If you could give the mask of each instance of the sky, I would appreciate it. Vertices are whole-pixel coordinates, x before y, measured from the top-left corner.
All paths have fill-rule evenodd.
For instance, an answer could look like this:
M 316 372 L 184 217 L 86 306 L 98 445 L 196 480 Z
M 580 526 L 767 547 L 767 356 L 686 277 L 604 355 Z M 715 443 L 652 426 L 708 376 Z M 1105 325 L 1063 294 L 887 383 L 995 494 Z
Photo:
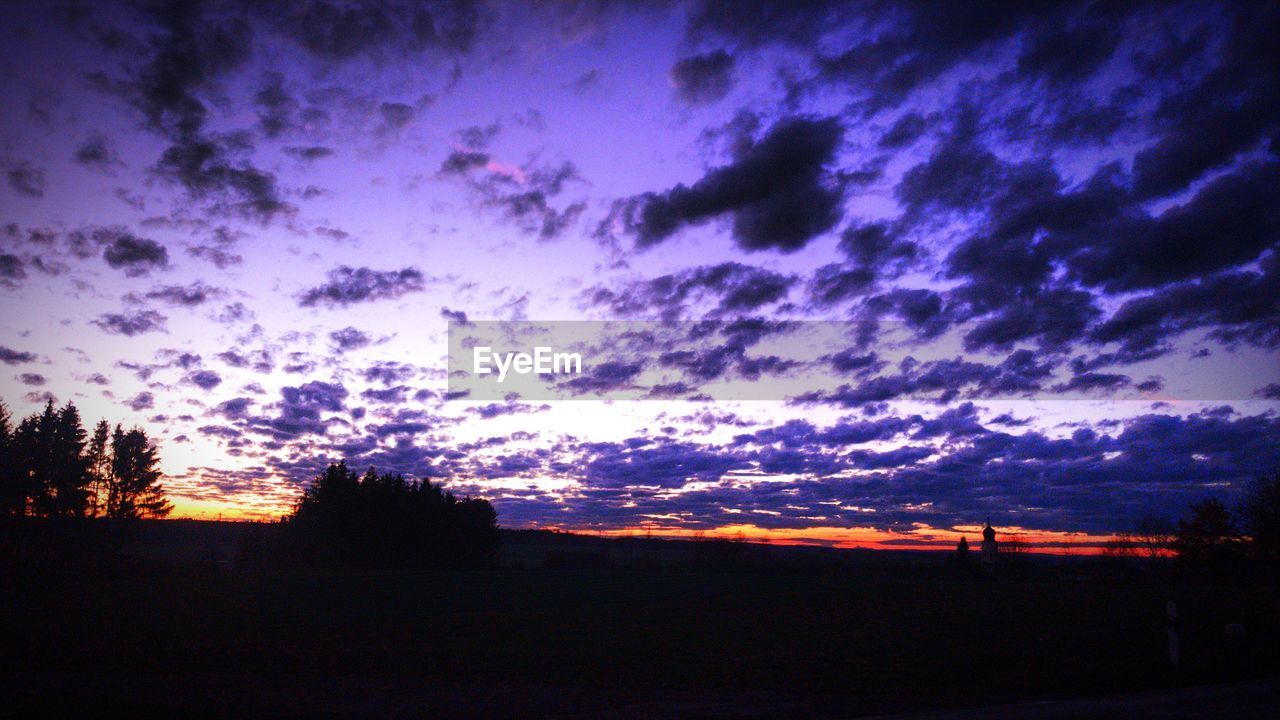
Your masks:
M 177 517 L 271 518 L 286 513 L 308 481 L 333 460 L 427 479 L 494 502 L 501 525 L 907 548 L 949 545 L 986 521 L 1045 547 L 1096 545 L 1148 513 L 1173 518 L 1204 496 L 1234 501 L 1252 479 L 1280 469 L 1280 9 L 1269 3 L 1010 3 L 502 2 L 6 2 L 0 91 L 0 396 L 16 417 L 72 400 L 86 418 L 143 426 L 157 443 Z M 449 337 L 490 323 L 590 321 L 671 329 L 673 336 L 598 337 L 571 392 L 541 397 L 460 393 L 449 367 Z M 827 345 L 801 353 L 788 333 L 820 327 Z M 642 387 L 645 400 L 609 394 Z

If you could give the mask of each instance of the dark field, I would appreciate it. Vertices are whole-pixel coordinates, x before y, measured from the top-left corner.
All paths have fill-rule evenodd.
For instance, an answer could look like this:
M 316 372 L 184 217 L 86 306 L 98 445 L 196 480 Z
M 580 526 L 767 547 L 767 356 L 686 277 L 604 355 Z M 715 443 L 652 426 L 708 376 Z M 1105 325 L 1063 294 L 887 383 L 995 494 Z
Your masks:
M 143 562 L 83 573 L 19 575 L 6 579 L 0 629 L 5 647 L 0 687 L 4 708 L 26 711 L 104 708 L 152 713 L 288 716 L 571 717 L 836 717 L 1158 688 L 1274 676 L 1280 651 L 1280 601 L 1271 587 L 1163 587 L 1141 578 L 1097 576 L 1090 561 L 1044 561 L 1020 577 L 972 578 L 948 575 L 940 555 L 883 556 L 865 553 L 747 548 L 701 562 L 689 543 L 601 541 L 509 536 L 504 558 L 510 563 L 560 549 L 560 565 L 595 565 L 601 547 L 636 561 L 622 567 L 615 556 L 592 567 L 501 569 L 462 572 L 378 573 L 226 565 L 215 556 L 177 566 Z M 1165 603 L 1176 599 L 1181 610 L 1183 667 L 1175 673 L 1167 667 Z M 1245 634 L 1226 634 L 1229 623 L 1243 624 Z

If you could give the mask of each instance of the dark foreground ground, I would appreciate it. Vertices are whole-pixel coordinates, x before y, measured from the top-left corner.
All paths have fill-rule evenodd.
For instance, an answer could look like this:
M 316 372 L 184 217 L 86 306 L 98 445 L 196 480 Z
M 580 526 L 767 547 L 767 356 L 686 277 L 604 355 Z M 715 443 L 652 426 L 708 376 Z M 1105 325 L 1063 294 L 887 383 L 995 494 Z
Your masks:
M 932 562 L 866 564 L 662 565 L 506 569 L 444 572 L 361 572 L 201 563 L 179 567 L 134 564 L 96 572 L 6 577 L 0 609 L 0 716 L 39 716 L 61 711 L 149 716 L 396 717 L 834 718 L 946 710 L 937 718 L 978 717 L 955 708 L 1014 705 L 982 716 L 1024 717 L 1153 717 L 1245 716 L 1276 707 L 1275 684 L 1239 682 L 1273 677 L 1280 666 L 1280 596 L 1265 587 L 1164 586 L 1144 580 L 1088 577 L 1074 570 L 997 578 L 955 577 Z M 1175 673 L 1167 666 L 1165 601 L 1180 603 L 1183 667 Z M 1224 705 L 1235 713 L 1197 714 L 1196 709 Z M 592 564 L 586 555 L 559 564 Z

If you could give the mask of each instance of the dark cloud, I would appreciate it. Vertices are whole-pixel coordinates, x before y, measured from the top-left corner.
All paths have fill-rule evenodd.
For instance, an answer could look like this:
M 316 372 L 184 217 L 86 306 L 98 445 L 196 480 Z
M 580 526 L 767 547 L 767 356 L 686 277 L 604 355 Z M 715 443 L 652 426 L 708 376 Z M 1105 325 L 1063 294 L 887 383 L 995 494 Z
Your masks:
M 193 199 L 213 199 L 217 211 L 228 210 L 247 217 L 268 220 L 280 213 L 292 213 L 293 207 L 283 200 L 274 175 L 260 170 L 245 162 L 238 162 L 231 158 L 231 146 L 223 138 L 199 137 L 176 144 L 164 151 L 155 169 L 160 175 L 182 185 Z
M 339 383 L 327 383 L 319 381 L 312 381 L 296 387 L 286 387 L 281 390 L 281 401 L 278 414 L 273 418 L 252 421 L 258 428 L 275 435 L 289 437 L 305 434 L 323 434 L 331 421 L 322 417 L 322 413 L 343 411 L 348 391 Z
M 168 267 L 168 251 L 164 246 L 153 240 L 136 236 L 129 233 L 121 232 L 117 233 L 103 252 L 103 258 L 111 267 L 124 270 L 126 274 L 131 277 L 148 275 L 152 270 Z
M 185 382 L 192 384 L 206 391 L 211 390 L 222 383 L 222 379 L 220 375 L 214 371 L 202 370 L 188 374 L 184 379 Z
M 1139 216 L 1117 220 L 1112 226 L 1114 234 L 1074 253 L 1070 259 L 1071 268 L 1085 283 L 1116 291 L 1148 288 L 1195 277 L 1254 260 L 1280 238 L 1280 161 L 1250 163 L 1205 185 L 1187 202 L 1170 208 L 1156 216 Z
M 492 167 L 488 153 L 471 150 L 454 150 L 441 164 L 439 175 L 465 178 L 483 206 L 496 209 L 523 231 L 545 241 L 558 239 L 586 209 L 586 202 L 571 202 L 558 208 L 552 203 L 569 184 L 583 180 L 573 162 L 564 162 L 557 166 L 544 166 L 530 163 L 514 172 Z
M 691 186 L 678 185 L 660 193 L 646 193 L 619 204 L 619 219 L 641 248 L 661 243 L 686 226 L 700 224 L 726 215 L 732 218 L 732 234 L 739 247 L 748 251 L 772 249 L 788 253 L 799 249 L 817 236 L 831 229 L 842 217 L 843 183 L 831 170 L 845 129 L 837 119 L 792 117 L 779 120 L 757 141 L 744 142 L 734 153 L 733 163 L 714 169 Z
M 178 306 L 192 307 L 201 305 L 210 299 L 222 295 L 222 291 L 217 288 L 211 287 L 199 281 L 197 281 L 187 286 L 173 285 L 157 287 L 147 292 L 144 297 L 150 300 L 157 300 L 171 305 Z
M 601 81 L 601 71 L 597 68 L 585 72 L 568 84 L 569 89 L 576 93 L 581 94 L 599 86 Z
M 801 3 L 744 2 L 738 0 L 704 0 L 694 4 L 689 15 L 688 32 L 691 38 L 698 40 L 710 37 L 725 38 L 749 47 L 783 43 L 804 47 L 813 47 L 819 37 L 834 27 L 839 27 L 850 14 L 840 3 L 823 2 Z
M 901 148 L 909 145 L 922 136 L 926 128 L 926 121 L 919 113 L 909 112 L 898 118 L 894 123 L 881 137 L 878 142 L 881 147 L 888 148 Z
M 255 95 L 253 101 L 257 109 L 259 127 L 267 138 L 273 139 L 295 128 L 295 116 L 299 108 L 299 103 L 284 87 L 284 78 L 279 72 L 272 72 L 267 75 L 263 86 Z
M 17 192 L 36 198 L 42 198 L 46 188 L 45 172 L 42 168 L 38 168 L 27 160 L 12 162 L 6 161 L 0 164 L 4 169 L 9 186 Z
M 0 280 L 8 281 L 19 280 L 27 277 L 22 259 L 14 255 L 5 253 L 0 255 Z
M 99 169 L 107 169 L 120 163 L 118 156 L 106 137 L 100 134 L 94 134 L 85 140 L 74 153 L 73 158 L 79 164 Z
M 312 146 L 289 146 L 284 148 L 283 151 L 292 157 L 306 161 L 314 161 L 332 156 L 335 152 L 332 148 L 323 146 L 314 145 Z
M 631 282 L 618 289 L 595 287 L 586 292 L 586 301 L 593 306 L 605 308 L 614 316 L 621 317 L 676 319 L 684 315 L 694 302 L 713 301 L 712 316 L 755 312 L 766 306 L 784 300 L 798 278 L 734 262 L 727 262 L 718 265 L 694 267 L 648 280 Z
M 479 7 L 474 3 L 463 1 L 416 2 L 405 0 L 396 0 L 369 5 L 350 6 L 325 0 L 305 0 L 280 6 L 254 4 L 254 9 L 268 19 L 277 30 L 285 34 L 317 57 L 330 60 L 343 60 L 363 55 L 386 59 L 432 50 L 450 54 L 465 52 L 470 49 L 483 23 Z
M 417 370 L 411 365 L 387 361 L 389 362 L 380 362 L 366 368 L 361 373 L 361 377 L 368 382 L 379 382 L 386 386 L 390 386 L 412 378 L 417 374 Z
M 591 365 L 582 375 L 575 376 L 561 384 L 575 394 L 604 394 L 617 390 L 634 388 L 634 381 L 644 368 L 640 362 L 607 361 Z
M 720 49 L 713 52 L 682 58 L 673 65 L 670 72 L 670 79 L 676 90 L 678 96 L 684 101 L 692 105 L 713 103 L 725 97 L 732 90 L 735 60 L 733 56 L 724 50 Z
M 466 313 L 460 310 L 452 310 L 447 307 L 442 307 L 440 312 L 441 316 L 448 321 L 453 322 L 462 326 L 467 326 L 471 324 Z
M 848 257 L 848 262 L 827 264 L 817 269 L 809 283 L 808 291 L 812 302 L 819 307 L 829 306 L 870 291 L 881 277 L 893 277 L 900 274 L 919 256 L 919 248 L 915 242 L 904 237 L 884 222 L 865 225 L 857 225 L 846 228 L 837 247 Z
M 455 135 L 463 146 L 476 150 L 483 150 L 487 148 L 502 129 L 502 124 L 496 121 L 487 125 L 473 125 L 458 131 Z
M 1128 299 L 1105 320 L 1091 331 L 1089 339 L 1098 343 L 1119 343 L 1123 351 L 1135 355 L 1164 348 L 1169 339 L 1192 329 L 1212 326 L 1221 340 L 1243 340 L 1268 348 L 1280 347 L 1280 268 L 1280 257 L 1273 253 L 1259 270 L 1231 271 L 1171 285 L 1152 293 Z
M 439 171 L 442 175 L 455 174 L 464 174 L 473 169 L 485 167 L 489 162 L 490 158 L 487 153 L 479 151 L 469 151 L 455 150 L 449 154 L 442 163 Z
M 224 225 L 213 230 L 207 241 L 189 246 L 187 251 L 190 255 L 210 262 L 220 269 L 242 264 L 243 257 L 233 251 L 239 241 L 239 236 Z
M 250 408 L 255 402 L 250 398 L 242 397 L 237 397 L 218 404 L 211 411 L 212 413 L 223 417 L 229 420 L 233 420 L 242 419 L 246 417 Z
M 366 347 L 372 343 L 372 338 L 367 334 L 353 327 L 347 327 L 339 330 L 330 332 L 329 336 L 333 343 L 335 349 L 340 352 L 344 352 L 358 349 Z
M 1273 70 L 1280 61 L 1280 53 L 1272 39 L 1280 32 L 1280 13 L 1274 6 L 1244 4 L 1232 7 L 1228 14 L 1229 30 L 1216 54 L 1214 66 L 1193 84 L 1185 84 L 1162 100 L 1155 113 L 1161 133 L 1155 143 L 1139 152 L 1133 160 L 1135 193 L 1142 198 L 1167 195 L 1184 189 L 1205 172 L 1224 165 L 1280 127 L 1280 118 L 1275 109 L 1280 103 L 1280 79 Z M 1150 68 L 1156 72 L 1168 72 L 1168 65 Z M 1198 42 L 1195 34 L 1187 42 Z
M 38 357 L 33 353 L 14 350 L 4 346 L 0 346 L 0 361 L 8 365 L 14 365 L 27 363 L 35 361 Z
M 34 386 L 41 386 L 46 383 L 46 379 L 43 375 L 36 373 L 24 373 L 18 376 L 18 380 L 25 385 Z
M 383 126 L 388 131 L 400 130 L 412 122 L 416 114 L 415 108 L 404 103 L 394 102 L 383 102 L 379 107 L 379 113 L 382 119 Z
M 183 187 L 193 201 L 212 201 L 212 209 L 265 220 L 293 209 L 283 200 L 274 176 L 253 166 L 243 155 L 250 145 L 244 134 L 211 132 L 207 127 L 209 112 L 203 96 L 227 74 L 246 66 L 253 46 L 253 27 L 243 13 L 228 11 L 227 7 L 196 4 L 165 4 L 150 7 L 151 33 L 143 40 L 133 39 L 128 48 L 141 53 L 142 60 L 122 83 L 98 74 L 99 85 L 123 93 L 145 119 L 146 125 L 171 143 L 154 166 L 157 175 Z
M 701 447 L 691 444 L 665 440 L 647 441 L 643 443 L 591 443 L 583 462 L 585 482 L 595 487 L 653 486 L 663 488 L 677 488 L 696 480 L 715 481 L 729 471 L 749 468 L 747 460 L 730 453 Z
M 141 392 L 124 402 L 133 412 L 139 412 L 149 409 L 154 408 L 155 404 L 154 401 L 155 399 L 153 394 L 149 392 Z
M 868 408 L 884 402 L 907 399 L 928 402 L 949 403 L 965 398 L 1003 398 L 1022 397 L 1046 390 L 1045 382 L 1053 377 L 1055 361 L 1051 359 L 1038 360 L 1035 353 L 1025 348 L 1010 353 L 1000 364 L 989 364 L 957 358 L 922 362 L 909 358 L 900 363 L 897 373 L 871 376 L 863 374 L 856 383 L 844 384 L 834 391 L 804 394 L 795 399 L 802 404 L 820 402 L 848 408 Z
M 107 333 L 123 335 L 130 337 L 156 331 L 164 331 L 167 318 L 159 313 L 151 310 L 146 310 L 133 313 L 123 314 L 109 313 L 101 315 L 91 322 Z
M 303 291 L 298 297 L 299 306 L 306 307 L 321 305 L 332 307 L 345 306 L 357 303 L 399 298 L 406 294 L 424 290 L 428 279 L 415 267 L 407 267 L 400 270 L 377 271 L 366 267 L 355 268 L 340 266 L 328 273 L 328 283 Z

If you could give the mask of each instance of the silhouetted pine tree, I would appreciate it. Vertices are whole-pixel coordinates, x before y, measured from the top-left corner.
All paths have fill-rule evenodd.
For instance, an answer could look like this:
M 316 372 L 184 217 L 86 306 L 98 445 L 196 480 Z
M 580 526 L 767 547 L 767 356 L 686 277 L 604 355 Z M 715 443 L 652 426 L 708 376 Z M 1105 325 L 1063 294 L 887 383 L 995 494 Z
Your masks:
M 0 400 L 0 514 L 9 515 L 23 515 L 26 500 L 25 485 L 16 456 L 15 431 L 12 425 L 12 418 L 7 407 Z
M 88 488 L 89 480 L 87 459 L 84 453 L 86 434 L 78 410 L 73 403 L 68 402 L 56 415 L 52 444 L 51 473 L 48 480 L 49 488 L 49 515 L 68 517 L 85 515 L 88 507 Z
M 155 446 L 151 444 L 143 430 L 137 427 L 125 433 L 118 424 L 112 435 L 111 448 L 111 472 L 108 481 L 108 494 L 106 506 L 106 516 L 114 518 L 129 519 L 147 516 L 160 517 L 168 514 L 172 507 L 165 498 L 162 487 L 159 483 L 161 473 L 158 468 L 159 460 Z
M 492 563 L 499 543 L 495 513 L 490 503 L 481 499 L 461 499 L 428 482 L 406 481 L 402 474 L 378 473 L 372 467 L 360 478 L 341 461 L 328 467 L 305 491 L 287 522 L 290 533 L 305 554 L 319 560 L 350 562 L 366 565 L 411 567 L 474 566 Z
M 54 517 L 82 517 L 103 514 L 118 518 L 165 515 L 172 509 L 163 494 L 156 450 L 141 428 L 125 432 L 118 425 L 113 435 L 106 420 L 98 422 L 92 437 L 86 442 L 87 434 L 76 406 L 69 402 L 59 410 L 49 400 L 42 411 L 26 417 L 14 429 L 8 408 L 0 401 L 0 514 Z
M 87 513 L 91 516 L 96 516 L 105 511 L 106 492 L 111 475 L 112 461 L 109 444 L 111 432 L 107 421 L 103 419 L 98 422 L 87 447 L 86 454 L 87 472 L 89 476 L 88 497 L 88 508 Z
M 53 466 L 55 428 L 57 417 L 52 401 L 48 401 L 43 411 L 23 419 L 14 434 L 15 460 L 18 473 L 18 487 L 15 492 L 22 493 L 22 514 L 47 514 L 52 505 L 50 498 L 52 492 L 51 481 Z

